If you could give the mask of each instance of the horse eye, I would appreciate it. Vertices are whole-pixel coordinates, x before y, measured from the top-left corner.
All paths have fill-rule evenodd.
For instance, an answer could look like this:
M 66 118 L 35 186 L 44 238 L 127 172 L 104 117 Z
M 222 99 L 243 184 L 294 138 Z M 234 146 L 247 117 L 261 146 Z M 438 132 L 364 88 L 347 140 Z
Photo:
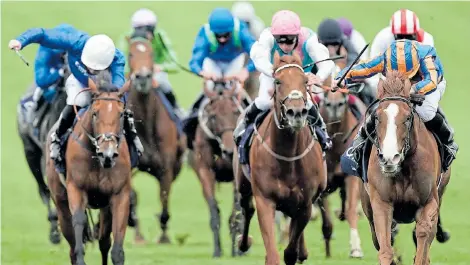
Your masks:
M 337 105 L 340 107 L 341 107 L 346 103 L 342 102 L 341 102 Z
M 327 107 L 331 107 L 331 103 L 325 103 L 326 108 Z
M 275 83 L 276 85 L 280 85 L 281 83 L 281 81 L 277 79 L 276 78 Z

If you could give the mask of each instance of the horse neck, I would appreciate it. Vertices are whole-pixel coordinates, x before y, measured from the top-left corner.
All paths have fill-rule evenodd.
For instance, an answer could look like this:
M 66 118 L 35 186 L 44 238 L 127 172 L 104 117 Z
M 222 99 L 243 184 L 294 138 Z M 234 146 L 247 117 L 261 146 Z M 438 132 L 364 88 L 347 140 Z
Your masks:
M 419 140 L 420 138 L 420 130 L 427 130 L 423 122 L 421 122 L 421 120 L 417 114 L 413 114 L 413 122 L 412 129 L 410 137 L 410 148 L 409 152 L 412 156 L 415 153 L 418 146 Z M 421 133 L 422 136 L 424 134 L 422 133 Z
M 88 109 L 77 122 L 74 129 L 72 130 L 74 131 L 78 130 L 79 134 L 78 137 L 82 143 L 87 144 L 85 145 L 91 146 L 91 142 L 87 134 L 88 133 L 92 135 L 94 134 L 91 122 L 91 113 L 89 109 Z M 78 117 L 78 112 L 77 115 Z

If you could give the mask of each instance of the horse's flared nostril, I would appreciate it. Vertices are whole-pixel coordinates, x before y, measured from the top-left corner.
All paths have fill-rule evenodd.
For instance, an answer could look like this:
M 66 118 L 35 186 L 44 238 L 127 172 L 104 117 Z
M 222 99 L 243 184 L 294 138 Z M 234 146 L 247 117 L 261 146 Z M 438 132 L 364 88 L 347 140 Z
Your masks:
M 308 110 L 305 108 L 303 108 L 301 113 L 302 115 L 302 117 L 306 117 L 308 114 Z
M 293 109 L 288 109 L 286 112 L 286 116 L 290 118 L 293 118 L 295 115 L 295 113 Z

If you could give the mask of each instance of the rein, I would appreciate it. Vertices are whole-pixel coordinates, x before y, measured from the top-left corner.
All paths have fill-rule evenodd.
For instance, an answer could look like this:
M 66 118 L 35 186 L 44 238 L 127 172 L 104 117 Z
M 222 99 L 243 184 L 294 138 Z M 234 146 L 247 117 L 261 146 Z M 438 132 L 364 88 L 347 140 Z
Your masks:
M 277 159 L 288 162 L 292 162 L 300 159 L 306 156 L 312 149 L 315 143 L 315 137 L 312 137 L 312 140 L 305 150 L 299 155 L 291 157 L 288 157 L 278 154 L 271 149 L 260 134 L 256 126 L 258 120 L 258 116 L 254 123 L 254 133 L 265 149 L 268 153 Z M 307 101 L 299 91 L 292 91 L 289 95 L 279 102 L 281 104 L 281 108 L 286 109 L 284 102 L 288 99 L 300 99 L 304 100 L 305 105 Z M 278 68 L 274 73 L 275 74 L 285 69 L 292 68 L 292 67 L 297 68 L 304 72 L 303 68 L 299 65 L 295 64 L 287 64 Z M 281 130 L 286 128 L 282 125 L 281 125 L 278 119 L 276 109 L 274 105 L 273 112 L 274 119 L 277 128 Z M 273 98 L 275 98 L 277 87 L 276 87 L 273 94 Z M 307 93 L 310 94 L 308 90 L 307 88 Z M 312 107 L 316 106 L 314 103 Z

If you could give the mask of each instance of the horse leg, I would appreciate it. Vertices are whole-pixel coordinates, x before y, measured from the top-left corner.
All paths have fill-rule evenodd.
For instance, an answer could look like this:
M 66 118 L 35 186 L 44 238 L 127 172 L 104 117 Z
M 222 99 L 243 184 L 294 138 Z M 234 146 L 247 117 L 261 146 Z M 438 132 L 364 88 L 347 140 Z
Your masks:
M 131 191 L 130 200 L 130 205 L 128 225 L 135 228 L 135 235 L 134 240 L 136 244 L 143 244 L 146 242 L 141 232 L 140 225 L 137 214 L 138 197 L 136 191 L 132 187 Z
M 447 242 L 450 238 L 450 233 L 444 230 L 444 229 L 441 223 L 441 217 L 439 212 L 439 214 L 437 227 L 437 231 L 436 238 L 438 242 L 443 243 Z
M 85 265 L 84 257 L 85 253 L 83 239 L 83 234 L 85 227 L 87 223 L 87 217 L 85 213 L 87 203 L 84 195 L 82 191 L 75 185 L 71 179 L 69 179 L 73 176 L 67 175 L 67 192 L 69 204 L 70 211 L 72 215 L 72 223 L 74 231 L 75 237 L 75 246 L 74 253 L 76 256 L 77 261 L 77 265 Z
M 130 196 L 130 192 L 131 188 L 130 183 L 122 189 L 120 193 L 112 196 L 111 201 L 111 209 L 112 221 L 108 219 L 108 222 L 112 222 L 113 246 L 111 252 L 111 258 L 114 265 L 123 265 L 125 258 L 123 246 L 127 225 L 129 214 Z
M 436 234 L 438 217 L 439 211 L 439 205 L 436 193 L 423 208 L 419 210 L 416 216 L 416 229 L 417 245 L 417 249 L 414 262 L 415 265 L 426 265 L 430 264 L 430 259 L 429 250 L 432 242 Z
M 251 246 L 252 240 L 249 234 L 250 223 L 253 216 L 255 212 L 255 209 L 253 203 L 253 197 L 251 188 L 251 184 L 246 178 L 242 177 L 241 184 L 239 189 L 240 195 L 240 205 L 242 208 L 242 212 L 244 217 L 243 228 L 243 232 L 241 236 L 238 240 L 238 246 L 239 250 L 243 253 L 247 252 Z
M 346 209 L 347 193 L 346 189 L 344 185 L 342 185 L 339 190 L 340 199 L 341 203 L 341 207 L 339 210 L 335 210 L 337 217 L 340 221 L 343 221 L 347 219 L 346 215 Z
M 70 212 L 69 205 L 66 198 L 63 199 L 58 196 L 52 196 L 57 208 L 58 220 L 60 225 L 61 231 L 63 235 L 67 241 L 70 247 L 70 260 L 72 265 L 75 265 L 77 262 L 77 257 L 74 252 L 75 246 L 75 239 L 73 227 L 72 222 L 72 216 Z
M 107 265 L 108 263 L 108 256 L 109 250 L 111 247 L 111 243 L 112 217 L 110 209 L 110 207 L 106 207 L 106 208 L 100 210 L 100 217 L 99 224 L 100 222 L 99 241 L 99 247 L 101 254 L 102 259 L 102 263 L 103 265 Z
M 303 236 L 303 232 L 307 224 L 311 214 L 311 204 L 307 203 L 306 207 L 301 207 L 295 216 L 292 217 L 290 225 L 289 241 L 288 245 L 284 251 L 284 261 L 286 265 L 294 265 L 298 259 L 302 261 L 302 262 L 307 259 L 308 253 L 305 248 L 305 242 Z M 302 256 L 299 255 L 299 251 L 300 247 L 302 250 Z
M 242 226 L 243 219 L 242 210 L 240 203 L 238 194 L 236 189 L 235 182 L 234 183 L 234 191 L 233 195 L 234 199 L 233 204 L 232 213 L 229 219 L 230 234 L 231 236 L 232 244 L 231 249 L 232 247 L 232 257 L 234 257 L 240 254 L 239 251 L 236 250 L 236 246 L 237 238 L 242 232 L 243 227 Z
M 392 220 L 393 206 L 389 203 L 383 201 L 377 191 L 370 184 L 370 201 L 372 209 L 373 222 L 375 230 L 375 235 L 377 239 L 379 247 L 379 260 L 381 265 L 387 265 L 392 264 L 393 260 L 393 250 L 391 244 L 391 232 Z
M 373 212 L 369 196 L 366 191 L 363 184 L 360 188 L 361 190 L 361 203 L 363 210 L 364 214 L 366 217 L 369 223 L 373 244 L 378 252 L 380 248 L 375 231 L 375 229 L 373 217 Z
M 350 257 L 355 258 L 363 258 L 363 252 L 361 248 L 361 243 L 357 228 L 358 215 L 357 214 L 357 208 L 359 196 L 360 187 L 361 183 L 359 178 L 354 176 L 348 176 L 345 180 L 346 192 L 347 210 L 346 215 L 350 228 L 350 246 L 351 250 L 350 253 Z
M 170 218 L 169 209 L 169 201 L 170 191 L 174 176 L 173 173 L 173 164 L 169 163 L 169 159 L 164 159 L 164 168 L 161 180 L 160 181 L 160 199 L 162 206 L 162 211 L 160 215 L 160 224 L 162 231 L 162 233 L 158 241 L 159 244 L 170 244 L 171 241 L 167 233 L 168 226 L 167 224 Z M 170 154 L 171 152 L 163 150 L 163 154 Z
M 215 184 L 215 176 L 213 171 L 203 165 L 198 168 L 198 174 L 199 178 L 202 188 L 204 197 L 209 206 L 210 218 L 210 226 L 213 234 L 214 244 L 214 248 L 213 257 L 220 257 L 222 254 L 221 244 L 220 237 L 220 211 L 214 194 Z
M 266 256 L 265 265 L 280 265 L 280 257 L 276 247 L 274 220 L 275 207 L 274 203 L 266 198 L 259 194 L 255 194 L 255 200 L 259 224 L 266 251 Z M 294 251 L 296 251 L 297 244 L 296 243 Z M 290 242 L 291 245 L 295 242 Z M 295 265 L 295 259 L 294 262 Z
M 324 194 L 318 201 L 318 205 L 320 206 L 320 209 L 322 217 L 322 230 L 325 244 L 325 248 L 326 256 L 327 258 L 331 257 L 330 242 L 333 230 L 333 226 L 332 219 L 330 214 L 329 203 L 327 197 L 328 195 Z

